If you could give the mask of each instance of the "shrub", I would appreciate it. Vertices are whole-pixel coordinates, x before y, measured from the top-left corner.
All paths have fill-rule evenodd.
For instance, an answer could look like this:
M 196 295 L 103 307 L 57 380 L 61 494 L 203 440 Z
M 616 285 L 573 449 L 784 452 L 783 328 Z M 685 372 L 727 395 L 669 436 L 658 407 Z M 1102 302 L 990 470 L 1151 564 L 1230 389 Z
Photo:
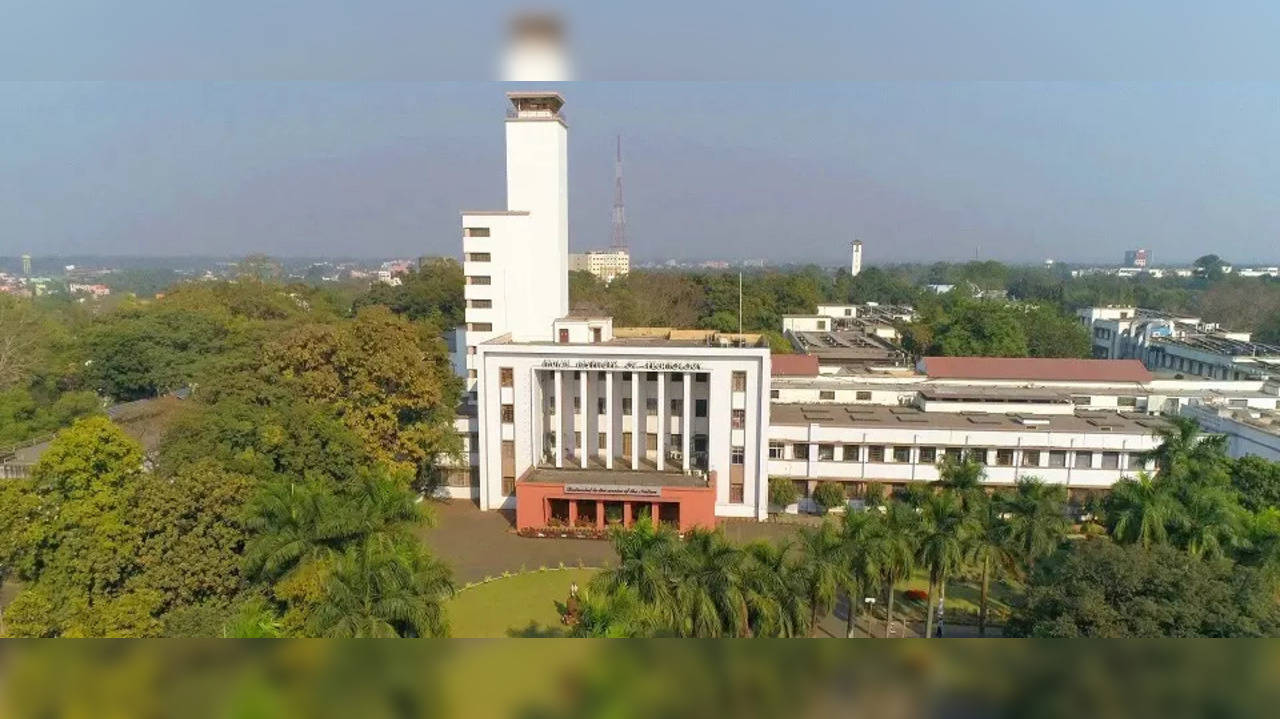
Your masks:
M 815 489 L 813 493 L 813 498 L 816 503 L 825 510 L 828 510 L 846 504 L 846 499 L 844 489 L 839 483 L 833 482 L 822 482 Z
M 799 493 L 795 485 L 791 480 L 783 478 L 771 478 L 769 485 L 769 500 L 771 504 L 784 507 L 788 506 L 797 502 L 799 498 Z
M 885 489 L 883 484 L 876 482 L 872 482 L 865 485 L 864 496 L 864 501 L 866 506 L 870 508 L 882 506 L 885 502 Z
M 917 589 L 909 589 L 904 592 L 905 598 L 912 601 L 920 601 L 922 602 L 927 600 L 928 596 L 927 592 L 925 590 Z

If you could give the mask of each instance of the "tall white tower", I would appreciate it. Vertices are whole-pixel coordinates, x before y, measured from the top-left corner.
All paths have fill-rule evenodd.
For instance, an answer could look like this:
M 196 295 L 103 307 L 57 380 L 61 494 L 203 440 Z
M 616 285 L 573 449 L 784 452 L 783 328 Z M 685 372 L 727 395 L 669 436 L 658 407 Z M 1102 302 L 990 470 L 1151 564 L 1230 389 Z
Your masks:
M 852 250 L 850 271 L 852 276 L 858 276 L 862 268 L 862 259 L 863 243 L 859 240 L 852 241 Z

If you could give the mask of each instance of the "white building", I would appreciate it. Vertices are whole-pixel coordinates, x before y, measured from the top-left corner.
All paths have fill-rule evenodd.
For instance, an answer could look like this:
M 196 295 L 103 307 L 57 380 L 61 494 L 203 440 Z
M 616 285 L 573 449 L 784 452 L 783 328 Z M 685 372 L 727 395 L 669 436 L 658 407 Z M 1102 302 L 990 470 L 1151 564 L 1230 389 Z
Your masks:
M 860 274 L 862 267 L 862 263 L 863 243 L 858 240 L 854 240 L 851 244 L 851 265 L 850 267 L 851 275 L 856 277 Z
M 614 278 L 628 274 L 631 266 L 629 252 L 624 248 L 616 248 L 608 250 L 593 250 L 583 253 L 571 253 L 569 257 L 569 270 L 574 271 L 586 271 L 597 277 L 606 283 L 612 282 Z

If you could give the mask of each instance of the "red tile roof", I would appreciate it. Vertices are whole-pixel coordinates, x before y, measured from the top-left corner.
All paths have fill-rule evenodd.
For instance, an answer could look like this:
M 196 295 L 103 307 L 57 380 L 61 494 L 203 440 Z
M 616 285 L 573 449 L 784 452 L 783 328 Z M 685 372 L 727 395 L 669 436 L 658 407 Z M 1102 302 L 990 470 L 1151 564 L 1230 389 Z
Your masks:
M 1136 359 L 1111 360 L 1093 359 L 1039 358 L 940 357 L 926 357 L 923 361 L 924 371 L 932 379 L 986 379 L 1064 381 L 1139 382 L 1149 382 L 1153 375 Z
M 771 358 L 772 366 L 772 375 L 777 376 L 816 376 L 820 370 L 817 356 L 801 354 L 773 354 Z

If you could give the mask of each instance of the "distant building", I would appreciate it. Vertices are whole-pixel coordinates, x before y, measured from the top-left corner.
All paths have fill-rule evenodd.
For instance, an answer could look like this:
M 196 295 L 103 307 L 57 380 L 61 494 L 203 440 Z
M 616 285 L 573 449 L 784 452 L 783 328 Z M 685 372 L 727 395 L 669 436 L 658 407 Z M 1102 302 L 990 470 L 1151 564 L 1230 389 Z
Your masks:
M 624 248 L 616 248 L 608 250 L 593 250 L 583 253 L 569 253 L 569 270 L 574 271 L 586 271 L 607 283 L 611 282 L 616 277 L 628 274 L 631 266 L 629 252 Z
M 850 271 L 852 276 L 856 276 L 860 274 L 862 267 L 862 261 L 863 243 L 857 239 L 852 242 L 851 263 Z
M 21 256 L 22 266 L 22 275 L 29 277 L 31 274 L 31 258 L 30 254 L 24 254 Z
M 1142 269 L 1148 267 L 1150 260 L 1149 250 L 1143 248 L 1129 250 L 1125 252 L 1123 266 Z
M 100 284 L 88 284 L 70 283 L 68 286 L 69 293 L 73 295 L 90 295 L 96 297 L 104 297 L 110 295 L 110 289 L 106 285 Z

